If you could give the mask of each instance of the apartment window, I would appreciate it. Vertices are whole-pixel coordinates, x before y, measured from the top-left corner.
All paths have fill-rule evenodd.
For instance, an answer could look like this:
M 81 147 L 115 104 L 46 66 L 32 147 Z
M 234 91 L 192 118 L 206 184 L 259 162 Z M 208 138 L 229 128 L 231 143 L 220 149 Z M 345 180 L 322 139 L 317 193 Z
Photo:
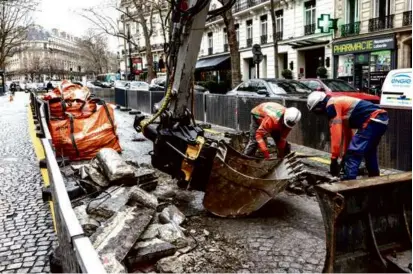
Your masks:
M 390 0 L 374 0 L 374 9 L 375 17 L 386 17 L 384 16 L 390 15 Z
M 283 31 L 283 10 L 279 10 L 275 12 L 276 22 L 276 32 L 280 33 L 281 32 Z
M 355 22 L 359 21 L 359 10 L 358 6 L 359 4 L 358 0 L 349 0 L 347 1 L 346 10 L 346 22 L 349 24 L 355 23 Z
M 228 44 L 228 41 L 227 30 L 225 27 L 223 30 L 223 42 L 224 44 Z
M 213 51 L 213 33 L 211 32 L 209 33 L 208 34 L 208 54 L 211 55 Z
M 267 21 L 267 15 L 262 15 L 260 19 L 261 23 L 261 34 L 262 36 L 266 36 L 268 32 Z
M 309 25 L 316 24 L 316 5 L 315 1 L 309 1 L 304 3 L 305 9 L 305 21 L 306 25 Z
M 236 35 L 236 39 L 239 43 L 239 24 L 235 24 Z
M 252 39 L 252 20 L 248 20 L 246 23 L 247 37 L 247 39 Z

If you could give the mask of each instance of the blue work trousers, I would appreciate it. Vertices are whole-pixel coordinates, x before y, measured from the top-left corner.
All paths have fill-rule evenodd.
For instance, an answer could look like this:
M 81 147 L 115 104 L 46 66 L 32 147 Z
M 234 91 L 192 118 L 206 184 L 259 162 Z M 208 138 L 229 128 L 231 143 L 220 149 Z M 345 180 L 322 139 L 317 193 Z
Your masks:
M 386 112 L 378 115 L 375 119 L 380 121 L 370 120 L 365 128 L 358 130 L 352 139 L 344 158 L 344 173 L 343 180 L 351 180 L 357 178 L 359 167 L 363 158 L 365 159 L 366 166 L 369 176 L 379 176 L 380 174 L 377 155 L 377 148 L 381 138 L 387 130 L 388 116 Z

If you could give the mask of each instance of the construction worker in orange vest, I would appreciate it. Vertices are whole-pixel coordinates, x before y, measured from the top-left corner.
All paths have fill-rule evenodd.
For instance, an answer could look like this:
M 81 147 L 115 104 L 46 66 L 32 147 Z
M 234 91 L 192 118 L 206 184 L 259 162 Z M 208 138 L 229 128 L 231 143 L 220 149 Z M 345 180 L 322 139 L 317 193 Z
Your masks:
M 265 136 L 270 135 L 276 143 L 277 149 L 277 157 L 282 158 L 291 151 L 290 145 L 287 143 L 286 139 L 289 133 L 296 123 L 300 122 L 301 116 L 301 112 L 297 109 L 293 107 L 287 108 L 275 102 L 267 102 L 259 105 L 252 109 L 251 114 L 250 135 L 250 139 L 243 153 L 250 156 L 254 156 L 258 146 L 266 159 L 271 157 L 264 139 Z
M 370 176 L 379 176 L 380 174 L 377 156 L 377 148 L 381 138 L 387 129 L 389 119 L 386 111 L 373 103 L 352 97 L 345 96 L 333 97 L 328 96 L 323 92 L 312 92 L 307 99 L 307 105 L 309 110 L 317 114 L 326 114 L 330 121 L 331 145 L 331 156 L 330 173 L 334 176 L 339 176 L 340 172 L 340 166 L 344 167 L 344 173 L 343 180 L 349 180 L 356 179 L 362 159 L 365 157 L 366 167 Z M 343 135 L 344 135 L 343 157 L 341 165 L 338 162 Z M 352 137 L 352 129 L 357 129 L 357 132 Z

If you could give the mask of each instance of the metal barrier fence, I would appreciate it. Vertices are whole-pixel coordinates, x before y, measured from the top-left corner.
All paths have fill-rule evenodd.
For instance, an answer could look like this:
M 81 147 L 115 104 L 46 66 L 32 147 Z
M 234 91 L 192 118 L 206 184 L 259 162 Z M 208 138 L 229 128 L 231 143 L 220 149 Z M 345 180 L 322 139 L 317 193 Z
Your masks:
M 99 258 L 88 237 L 85 236 L 82 228 L 73 210 L 52 146 L 52 142 L 48 126 L 48 114 L 49 110 L 46 102 L 37 99 L 35 94 L 31 93 L 31 106 L 33 113 L 33 117 L 37 119 L 42 136 L 41 141 L 45 154 L 52 196 L 56 228 L 63 272 L 68 273 L 106 273 L 106 272 Z
M 288 107 L 294 106 L 302 112 L 302 118 L 299 124 L 291 132 L 288 138 L 290 142 L 329 152 L 330 150 L 330 132 L 327 118 L 315 115 L 309 112 L 306 105 L 306 100 L 299 99 L 293 100 L 288 99 L 282 100 L 264 98 L 248 97 L 240 97 L 212 94 L 195 94 L 194 111 L 194 115 L 197 120 L 238 130 L 246 131 L 249 130 L 250 118 L 250 112 L 253 107 L 263 102 L 273 101 L 278 102 Z M 412 109 L 389 108 L 385 108 L 388 112 L 390 119 L 388 130 L 382 140 L 379 147 L 378 156 L 380 163 L 383 167 L 404 170 L 411 170 L 412 162 L 412 154 L 410 153 L 412 148 Z M 147 113 L 151 113 L 151 106 L 162 99 L 163 92 L 138 91 L 133 91 L 138 93 L 138 96 L 129 97 L 129 108 L 133 105 L 138 107 L 136 109 Z M 116 91 L 122 95 L 132 92 L 128 90 Z M 115 91 L 107 89 L 113 93 Z

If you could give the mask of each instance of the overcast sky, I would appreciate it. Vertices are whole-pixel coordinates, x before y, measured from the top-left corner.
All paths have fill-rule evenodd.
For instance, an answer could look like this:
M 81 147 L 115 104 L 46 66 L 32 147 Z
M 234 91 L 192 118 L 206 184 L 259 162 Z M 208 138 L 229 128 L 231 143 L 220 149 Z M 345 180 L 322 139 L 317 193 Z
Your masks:
M 40 4 L 34 17 L 35 23 L 40 25 L 50 30 L 56 28 L 67 32 L 76 36 L 82 36 L 88 28 L 95 27 L 88 20 L 79 15 L 80 11 L 85 8 L 100 6 L 98 7 L 106 6 L 108 0 L 40 0 Z M 117 38 L 110 37 L 109 44 L 112 51 L 116 51 L 117 45 Z M 112 18 L 116 18 L 117 14 L 114 9 L 105 9 L 105 13 L 110 15 Z

